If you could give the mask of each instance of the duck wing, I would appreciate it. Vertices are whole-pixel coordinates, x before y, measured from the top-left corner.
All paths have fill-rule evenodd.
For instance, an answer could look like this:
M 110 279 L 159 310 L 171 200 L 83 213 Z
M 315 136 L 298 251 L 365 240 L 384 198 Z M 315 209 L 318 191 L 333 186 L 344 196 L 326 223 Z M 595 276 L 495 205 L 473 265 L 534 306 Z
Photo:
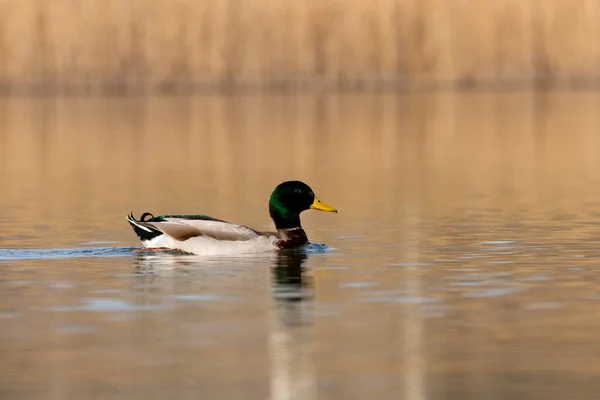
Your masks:
M 253 239 L 262 235 L 256 231 L 246 226 L 231 223 L 204 215 L 165 215 L 150 218 L 144 221 L 144 217 L 139 221 L 130 216 L 128 221 L 142 229 L 157 231 L 179 241 L 184 241 L 194 237 L 199 237 L 203 236 L 222 241 L 244 241 Z
M 171 231 L 175 234 L 179 233 L 181 235 L 190 237 L 197 236 L 206 236 L 223 241 L 241 241 L 254 239 L 261 234 L 248 227 L 219 220 L 212 219 L 208 220 L 181 218 L 166 218 L 166 222 L 157 222 L 153 224 L 171 236 L 168 232 Z

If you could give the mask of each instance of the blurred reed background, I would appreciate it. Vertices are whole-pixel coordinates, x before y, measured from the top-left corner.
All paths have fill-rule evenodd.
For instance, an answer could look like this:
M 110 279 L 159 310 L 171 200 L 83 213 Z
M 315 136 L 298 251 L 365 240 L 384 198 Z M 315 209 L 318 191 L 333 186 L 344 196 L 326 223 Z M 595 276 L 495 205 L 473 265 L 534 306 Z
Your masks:
M 524 86 L 529 87 L 541 84 L 589 84 L 596 81 L 600 68 L 600 3 L 595 0 L 310 0 L 303 1 L 259 0 L 248 2 L 236 0 L 2 0 L 0 4 L 0 86 L 5 91 L 48 90 L 77 91 L 172 91 L 193 89 L 335 87 L 365 88 L 386 87 L 398 89 Z

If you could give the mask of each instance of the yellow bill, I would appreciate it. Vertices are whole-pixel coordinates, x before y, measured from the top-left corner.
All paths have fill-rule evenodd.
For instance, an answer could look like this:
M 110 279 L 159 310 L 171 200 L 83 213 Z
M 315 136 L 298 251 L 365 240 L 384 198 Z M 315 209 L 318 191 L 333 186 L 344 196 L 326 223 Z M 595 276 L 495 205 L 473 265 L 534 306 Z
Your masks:
M 329 212 L 338 212 L 336 208 L 333 207 L 322 202 L 315 196 L 315 197 L 314 201 L 310 207 L 312 209 L 314 209 Z

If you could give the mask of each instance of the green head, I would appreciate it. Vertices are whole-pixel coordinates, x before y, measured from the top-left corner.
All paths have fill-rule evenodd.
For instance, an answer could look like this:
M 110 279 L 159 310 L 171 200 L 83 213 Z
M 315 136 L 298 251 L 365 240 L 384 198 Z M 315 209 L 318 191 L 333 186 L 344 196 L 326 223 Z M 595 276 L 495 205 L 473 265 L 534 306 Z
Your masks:
M 313 209 L 330 212 L 338 212 L 335 208 L 320 202 L 310 187 L 301 181 L 288 181 L 280 184 L 275 188 L 271 195 L 269 203 L 269 213 L 274 222 L 277 229 L 284 229 L 297 228 L 301 227 L 299 213 L 309 209 Z

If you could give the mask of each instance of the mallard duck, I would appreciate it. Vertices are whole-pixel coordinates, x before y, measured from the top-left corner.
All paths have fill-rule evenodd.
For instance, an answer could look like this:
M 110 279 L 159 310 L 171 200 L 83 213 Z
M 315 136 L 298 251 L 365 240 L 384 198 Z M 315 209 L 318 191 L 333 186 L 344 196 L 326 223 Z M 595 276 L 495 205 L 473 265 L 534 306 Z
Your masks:
M 273 190 L 269 202 L 269 212 L 276 228 L 276 232 L 260 232 L 246 226 L 231 223 L 205 215 L 161 215 L 156 217 L 149 213 L 143 213 L 138 221 L 131 213 L 126 219 L 146 248 L 164 248 L 202 255 L 217 254 L 232 254 L 294 248 L 308 243 L 307 235 L 301 225 L 300 212 L 311 209 L 337 213 L 337 209 L 320 201 L 308 185 L 300 181 L 288 181 L 280 184 Z

